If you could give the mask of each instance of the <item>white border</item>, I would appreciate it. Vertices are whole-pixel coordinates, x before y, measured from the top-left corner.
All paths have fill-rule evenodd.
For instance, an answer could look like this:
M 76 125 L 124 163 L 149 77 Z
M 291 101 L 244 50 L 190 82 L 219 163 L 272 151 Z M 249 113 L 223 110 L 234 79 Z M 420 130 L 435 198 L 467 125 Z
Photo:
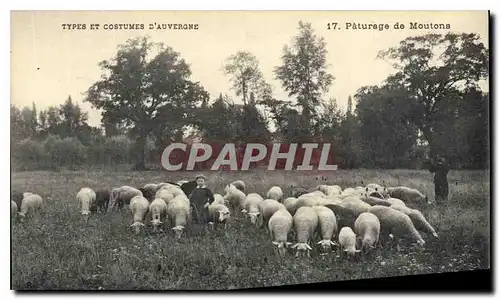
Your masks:
M 12 2 L 2 2 L 1 26 L 2 40 L 10 44 L 10 10 L 167 10 L 308 10 L 472 10 L 491 10 L 492 14 L 498 12 L 497 8 L 499 1 L 470 1 L 456 0 L 447 2 L 434 0 L 400 1 L 381 0 L 377 1 L 364 0 L 352 1 L 324 1 L 318 0 L 296 1 L 291 0 L 285 1 L 254 0 L 248 1 L 199 0 L 161 1 L 156 2 L 145 0 L 131 2 L 96 0 L 86 0 L 79 3 L 72 1 L 55 1 L 51 0 L 39 1 L 18 1 Z M 6 45 L 2 50 L 1 68 L 4 76 L 1 81 L 3 88 L 3 105 L 4 109 L 0 109 L 2 123 L 1 138 L 2 144 L 9 140 L 7 149 L 10 149 L 10 124 L 9 120 L 10 88 L 10 60 L 9 49 Z M 1 246 L 2 258 L 0 266 L 1 274 L 0 282 L 2 294 L 7 294 L 1 299 L 13 299 L 16 295 L 10 290 L 10 244 L 2 241 Z M 9 157 L 6 153 L 1 160 L 0 167 L 2 171 L 1 189 L 6 196 L 10 182 Z M 10 236 L 9 208 L 7 208 L 7 202 L 5 198 L 3 201 L 4 209 L 0 209 L 3 226 L 0 226 L 3 241 L 7 241 Z M 200 294 L 189 296 L 185 294 L 140 294 L 136 295 L 126 294 L 127 297 L 138 299 L 145 297 L 200 297 Z M 62 294 L 58 295 L 28 294 L 21 297 L 82 297 L 88 299 L 95 294 Z M 310 297 L 303 295 L 271 295 L 258 295 L 258 297 L 281 298 Z M 205 297 L 250 297 L 243 294 L 217 295 L 210 294 Z M 451 297 L 461 297 L 461 295 L 444 296 L 421 295 L 429 299 L 439 299 Z M 99 294 L 98 297 L 110 298 L 125 297 L 121 294 L 112 295 L 108 294 Z M 317 295 L 320 297 L 341 299 L 347 297 L 340 295 Z M 371 299 L 379 299 L 383 296 L 371 295 L 365 295 Z M 496 105 L 495 115 L 499 115 L 499 105 Z M 353 298 L 364 299 L 363 295 L 353 296 Z M 403 297 L 415 298 L 420 296 L 404 295 Z M 497 179 L 490 187 L 498 186 Z M 466 297 L 479 297 L 476 295 L 462 295 Z M 498 216 L 498 204 L 494 215 Z M 387 296 L 382 297 L 401 297 L 401 295 Z M 496 57 L 497 51 L 491 55 Z M 498 130 L 496 123 L 494 131 Z M 497 287 L 498 280 L 494 280 Z

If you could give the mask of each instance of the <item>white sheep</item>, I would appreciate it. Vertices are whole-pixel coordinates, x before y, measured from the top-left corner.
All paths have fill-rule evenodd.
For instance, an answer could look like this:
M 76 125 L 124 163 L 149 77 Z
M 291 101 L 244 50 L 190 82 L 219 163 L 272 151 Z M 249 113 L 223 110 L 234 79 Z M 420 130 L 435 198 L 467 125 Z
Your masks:
M 304 206 L 299 208 L 298 208 L 293 218 L 294 229 L 296 233 L 297 237 L 297 243 L 290 248 L 297 250 L 296 257 L 298 257 L 300 253 L 306 252 L 308 257 L 310 257 L 310 253 L 309 250 L 313 250 L 309 244 L 312 239 L 314 234 L 317 229 L 319 223 L 319 219 L 317 213 L 312 207 Z
M 225 193 L 224 199 L 226 200 L 233 211 L 234 216 L 238 210 L 240 210 L 244 213 L 246 212 L 245 208 L 246 204 L 246 199 L 247 197 L 244 192 L 241 191 L 237 189 L 234 185 L 230 184 L 225 187 Z M 254 194 L 253 192 L 252 194 L 248 194 L 250 195 Z
M 17 206 L 16 202 L 11 200 L 11 216 L 15 216 L 18 210 L 18 206 Z
M 20 211 L 18 213 L 19 216 L 21 221 L 22 221 L 28 216 L 34 215 L 36 213 L 40 213 L 42 209 L 42 206 L 43 202 L 42 197 L 36 194 L 32 194 L 22 199 Z
M 341 206 L 348 209 L 352 210 L 355 214 L 357 216 L 362 213 L 367 211 L 372 207 L 369 204 L 361 200 L 359 197 L 355 196 L 351 196 L 343 199 L 340 203 Z
M 23 198 L 25 198 L 29 196 L 34 195 L 33 193 L 29 192 L 24 192 L 23 194 Z
M 82 187 L 79 191 L 76 196 L 78 202 L 81 207 L 81 214 L 87 219 L 88 215 L 91 213 L 90 209 L 94 203 L 96 199 L 96 194 L 92 189 L 87 187 Z
M 411 188 L 403 186 L 399 186 L 397 187 L 390 187 L 386 189 L 390 197 L 397 198 L 402 200 L 405 202 L 412 203 L 418 205 L 423 204 L 421 203 L 427 202 L 427 204 L 432 204 L 426 196 L 416 189 Z
M 363 201 L 373 206 L 374 205 L 380 205 L 387 206 L 391 206 L 392 202 L 388 201 L 387 199 L 383 199 L 369 195 L 364 194 L 361 198 Z
M 173 200 L 169 202 L 167 210 L 172 227 L 173 226 L 172 230 L 174 231 L 177 238 L 180 238 L 182 235 L 183 230 L 184 230 L 191 218 L 190 209 L 190 205 L 188 201 L 187 203 L 182 196 L 177 196 Z
M 351 187 L 344 189 L 341 194 L 341 198 L 343 198 L 353 195 L 357 194 L 357 191 L 353 188 L 349 188 Z
M 320 185 L 316 187 L 317 190 L 328 196 L 329 195 L 340 195 L 342 191 L 342 189 L 337 185 Z
M 437 238 L 439 236 L 438 235 L 433 227 L 426 219 L 420 211 L 416 209 L 411 209 L 405 206 L 399 205 L 391 205 L 390 207 L 400 211 L 408 215 L 412 221 L 415 227 L 418 231 L 424 232 L 432 235 Z
M 213 203 L 217 203 L 219 204 L 226 205 L 226 203 L 224 197 L 221 195 L 216 193 L 216 194 L 212 195 L 214 196 L 214 199 Z
M 419 245 L 422 246 L 426 243 L 416 229 L 412 221 L 409 216 L 402 212 L 393 208 L 385 206 L 375 205 L 370 208 L 369 212 L 377 216 L 380 222 L 381 226 L 381 231 L 390 236 L 397 237 L 408 237 Z M 399 243 L 397 243 L 398 251 L 399 249 Z
M 273 199 L 266 199 L 260 203 L 260 213 L 258 217 L 257 226 L 260 227 L 266 225 L 271 216 L 277 211 L 281 209 L 286 209 L 286 207 L 281 203 Z
M 162 199 L 165 203 L 167 206 L 169 202 L 175 198 L 173 194 L 167 189 L 161 189 L 157 191 L 155 195 L 155 199 L 158 198 Z
M 371 184 L 366 185 L 365 190 L 370 193 L 371 192 L 376 191 L 380 192 L 384 190 L 384 189 L 381 185 L 373 183 L 369 183 Z
M 258 218 L 260 213 L 260 204 L 264 201 L 262 197 L 260 195 L 256 194 L 249 194 L 246 199 L 246 206 L 245 208 L 248 215 L 252 224 L 256 224 Z
M 231 184 L 235 186 L 236 188 L 244 193 L 245 193 L 246 189 L 246 187 L 245 183 L 241 180 L 236 180 L 238 181 L 233 181 Z
M 112 212 L 117 205 L 120 209 L 123 205 L 129 205 L 132 198 L 138 196 L 143 196 L 142 192 L 139 190 L 135 188 L 128 186 L 122 186 L 118 188 L 115 188 L 111 191 L 110 196 L 108 207 L 108 213 Z
M 132 212 L 133 216 L 133 222 L 130 226 L 130 228 L 133 228 L 136 234 L 140 234 L 140 228 L 145 226 L 144 222 L 149 209 L 149 202 L 145 197 L 141 196 L 134 196 L 130 201 L 129 207 Z
M 295 212 L 295 206 L 297 199 L 298 198 L 292 197 L 287 197 L 283 202 L 283 204 L 289 213 L 293 215 Z
M 281 188 L 277 186 L 272 186 L 268 191 L 266 195 L 268 199 L 273 199 L 279 202 L 281 202 L 283 199 L 283 192 Z
M 169 188 L 176 187 L 180 187 L 180 186 L 176 184 L 170 183 L 160 182 L 162 183 L 157 184 L 157 191 L 164 188 L 168 189 Z
M 291 214 L 285 209 L 280 209 L 273 214 L 270 218 L 268 224 L 269 233 L 271 237 L 273 244 L 277 246 L 278 254 L 282 257 L 284 257 L 286 253 L 286 248 L 293 244 L 290 242 L 288 242 L 288 235 L 292 229 L 293 223 L 293 218 Z
M 336 217 L 333 211 L 328 208 L 324 206 L 313 206 L 312 208 L 315 210 L 318 216 L 319 226 L 321 232 L 321 236 L 322 240 L 316 243 L 320 245 L 325 252 L 332 248 L 330 247 L 336 244 L 331 240 L 336 235 L 338 230 Z
M 342 228 L 339 233 L 339 243 L 341 247 L 347 254 L 352 256 L 361 251 L 357 249 L 356 248 L 356 235 L 353 230 L 349 227 L 342 227 Z
M 358 216 L 354 224 L 354 230 L 358 237 L 357 241 L 360 243 L 360 248 L 365 254 L 375 247 L 375 246 L 379 240 L 380 228 L 380 222 L 377 216 L 373 214 L 368 212 L 364 212 Z
M 209 225 L 213 228 L 211 229 L 215 229 L 215 224 L 223 224 L 225 229 L 227 228 L 227 224 L 229 220 L 230 216 L 230 212 L 228 208 L 228 207 L 223 204 L 219 203 L 216 203 L 214 200 L 208 207 L 208 212 L 209 218 L 208 216 Z
M 320 205 L 324 206 L 328 204 L 331 204 L 340 205 L 340 204 L 342 200 L 336 196 L 332 195 L 325 197 L 323 197 L 318 199 L 318 204 L 316 205 Z
M 315 195 L 307 194 L 303 194 L 305 195 L 300 196 L 295 203 L 295 211 L 296 211 L 301 207 L 308 206 L 306 207 L 311 207 L 319 204 L 321 197 L 319 197 Z
M 406 206 L 406 203 L 400 199 L 390 197 L 390 198 L 385 199 L 386 201 L 390 203 L 390 205 L 405 206 Z
M 158 227 L 164 222 L 166 221 L 167 215 L 167 205 L 163 199 L 159 198 L 155 198 L 149 205 L 149 213 L 151 216 L 151 223 L 153 226 L 153 231 L 156 232 L 158 231 Z

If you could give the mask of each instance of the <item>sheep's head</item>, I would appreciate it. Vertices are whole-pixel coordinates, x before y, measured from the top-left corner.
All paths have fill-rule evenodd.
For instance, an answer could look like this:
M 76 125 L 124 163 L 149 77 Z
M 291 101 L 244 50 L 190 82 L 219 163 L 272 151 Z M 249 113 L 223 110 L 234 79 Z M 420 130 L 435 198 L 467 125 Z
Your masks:
M 175 237 L 177 238 L 181 238 L 184 228 L 184 226 L 179 225 L 172 228 L 172 229 L 175 233 Z
M 277 246 L 278 252 L 281 258 L 282 257 L 283 258 L 286 254 L 288 245 L 289 246 L 293 244 L 290 242 L 279 242 L 273 241 L 272 243 Z
M 137 221 L 130 225 L 130 228 L 133 228 L 135 233 L 138 234 L 140 233 L 140 228 L 146 226 L 141 222 Z
M 254 224 L 257 222 L 257 219 L 260 214 L 260 212 L 257 212 L 253 213 L 248 213 L 248 214 L 250 218 L 251 223 Z
M 224 221 L 229 219 L 230 217 L 230 213 L 228 209 L 224 209 L 219 211 L 219 216 L 218 221 L 220 222 L 224 222 Z
M 326 252 L 332 248 L 330 247 L 337 245 L 336 243 L 330 240 L 326 239 L 318 242 L 317 244 L 321 245 L 322 250 Z
M 359 237 L 358 237 L 357 241 L 360 241 L 360 245 L 359 247 L 363 254 L 366 254 L 375 248 L 375 238 L 374 238 L 371 236 L 368 235 L 363 238 Z
M 313 249 L 306 243 L 298 243 L 290 247 L 293 249 L 296 249 L 296 253 L 295 257 L 299 257 L 300 254 L 304 254 L 305 253 L 309 254 L 309 251 Z
M 353 245 L 349 247 L 345 247 L 344 250 L 344 251 L 348 253 L 347 254 L 351 256 L 355 256 L 358 253 L 362 251 L 357 249 L 356 250 L 355 245 Z

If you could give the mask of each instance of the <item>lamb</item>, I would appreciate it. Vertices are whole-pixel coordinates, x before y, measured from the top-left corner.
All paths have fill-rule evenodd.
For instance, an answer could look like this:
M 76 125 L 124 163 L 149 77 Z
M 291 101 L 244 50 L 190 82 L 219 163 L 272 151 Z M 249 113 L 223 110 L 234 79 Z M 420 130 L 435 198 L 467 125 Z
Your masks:
M 261 226 L 266 225 L 271 216 L 277 211 L 281 209 L 286 209 L 286 207 L 281 203 L 273 199 L 266 199 L 260 203 L 260 213 L 258 219 L 257 226 L 259 227 L 263 227 Z
M 319 227 L 321 231 L 322 240 L 317 243 L 317 244 L 321 245 L 322 249 L 326 252 L 331 248 L 331 246 L 336 244 L 332 241 L 332 237 L 334 237 L 338 231 L 336 217 L 333 211 L 326 207 L 322 206 L 313 206 L 312 208 L 316 211 L 318 218 L 319 223 Z
M 311 246 L 308 244 L 311 240 L 314 234 L 317 229 L 319 223 L 319 219 L 317 214 L 315 210 L 311 207 L 305 206 L 298 208 L 293 218 L 293 222 L 295 231 L 297 236 L 297 243 L 290 248 L 297 249 L 296 256 L 297 258 L 300 253 L 306 252 L 308 257 L 310 257 L 310 253 L 309 250 L 312 250 Z
M 233 213 L 235 216 L 238 209 L 242 210 L 243 213 L 246 212 L 245 208 L 246 204 L 246 200 L 247 196 L 241 191 L 237 189 L 234 185 L 230 184 L 225 187 L 225 191 L 226 195 L 224 197 L 225 200 L 227 200 L 229 205 L 233 211 Z M 248 195 L 254 195 L 252 194 L 254 193 L 250 194 Z M 255 194 L 256 195 L 260 196 L 261 195 Z
M 15 214 L 16 214 L 18 210 L 18 206 L 17 206 L 16 202 L 11 200 L 11 216 L 15 216 Z
M 269 220 L 268 225 L 269 232 L 272 240 L 272 243 L 277 246 L 278 253 L 282 258 L 285 256 L 287 247 L 293 244 L 287 240 L 289 234 L 292 228 L 293 224 L 293 218 L 291 214 L 285 209 L 280 209 L 273 214 Z
M 270 188 L 266 195 L 268 199 L 273 199 L 279 202 L 282 202 L 283 198 L 283 193 L 281 188 L 277 186 L 274 186 Z
M 167 205 L 163 199 L 159 198 L 155 198 L 149 205 L 149 212 L 151 216 L 151 223 L 153 226 L 153 232 L 157 232 L 158 230 L 159 224 L 160 226 L 163 222 L 160 220 L 166 220 L 167 216 Z
M 426 219 L 420 211 L 416 209 L 411 209 L 405 206 L 397 205 L 391 205 L 390 207 L 400 211 L 408 215 L 412 221 L 415 227 L 418 231 L 424 232 L 432 235 L 437 238 L 439 236 L 438 235 L 435 230 L 432 226 Z
M 36 194 L 33 194 L 23 198 L 21 205 L 20 212 L 19 210 L 18 214 L 20 218 L 20 221 L 24 221 L 24 219 L 28 216 L 30 216 L 36 213 L 40 213 L 42 209 L 42 206 L 43 202 L 42 197 Z
M 105 189 L 101 189 L 96 191 L 96 198 L 94 203 L 90 210 L 95 213 L 98 209 L 102 212 L 106 212 L 108 208 L 110 198 L 110 194 L 109 190 Z
M 111 192 L 108 207 L 108 213 L 113 211 L 116 205 L 119 209 L 120 208 L 124 205 L 129 205 L 132 198 L 137 197 L 135 196 L 140 196 L 142 197 L 143 195 L 141 191 L 135 188 L 128 186 L 122 186 L 118 188 L 114 188 Z
M 155 198 L 159 198 L 163 200 L 164 201 L 167 206 L 169 202 L 175 198 L 173 194 L 167 189 L 161 189 L 156 192 Z
M 245 183 L 243 181 L 239 180 L 235 181 L 231 183 L 233 185 L 239 190 L 244 193 L 245 193 L 246 187 Z
M 213 230 L 215 228 L 215 224 L 223 224 L 225 230 L 227 227 L 227 221 L 228 223 L 230 217 L 230 213 L 228 207 L 223 204 L 219 203 L 218 203 L 214 202 L 208 206 L 208 219 L 209 223 Z
M 214 194 L 214 202 L 212 203 L 216 203 L 224 205 L 226 204 L 223 196 L 219 194 L 215 193 L 217 194 Z
M 256 194 L 251 194 L 247 196 L 246 201 L 246 206 L 245 208 L 252 224 L 256 224 L 258 216 L 259 216 L 260 212 L 260 204 L 264 201 L 260 195 Z M 258 198 L 257 196 L 253 195 L 258 195 Z
M 139 195 L 132 198 L 130 201 L 129 207 L 132 212 L 133 216 L 133 222 L 130 226 L 130 228 L 133 228 L 136 234 L 140 234 L 140 228 L 145 226 L 144 222 L 149 209 L 149 201 L 144 197 Z
M 390 197 L 397 198 L 409 203 L 412 203 L 418 205 L 424 203 L 422 202 L 427 202 L 427 204 L 432 204 L 426 196 L 416 189 L 410 188 L 403 186 L 399 186 L 397 187 L 390 187 L 386 189 Z
M 188 221 L 191 219 L 190 208 L 189 202 L 187 202 L 181 197 L 177 197 L 168 203 L 167 210 L 171 223 L 173 227 L 172 229 L 175 233 L 176 238 L 181 238 L 183 231 L 187 225 Z
M 283 204 L 289 213 L 293 215 L 295 212 L 295 206 L 297 199 L 298 198 L 292 197 L 287 197 L 283 202 Z
M 354 224 L 354 230 L 358 237 L 357 242 L 361 244 L 360 248 L 365 254 L 375 247 L 375 246 L 379 240 L 380 228 L 380 222 L 377 216 L 373 214 L 368 212 L 364 212 L 358 216 Z
M 385 206 L 376 205 L 370 208 L 369 212 L 377 216 L 380 222 L 381 226 L 381 233 L 389 234 L 395 237 L 401 237 L 408 236 L 411 240 L 416 242 L 418 245 L 422 246 L 426 243 L 422 238 L 419 233 L 416 229 L 409 216 L 402 212 L 398 210 Z M 398 249 L 399 251 L 399 244 L 397 244 Z
M 96 194 L 92 189 L 87 187 L 82 187 L 79 191 L 76 196 L 77 199 L 81 207 L 81 213 L 84 217 L 86 221 L 87 219 L 91 208 L 96 199 Z
M 356 246 L 356 235 L 350 227 L 344 227 L 340 230 L 339 235 L 339 243 L 342 249 L 349 255 L 354 256 L 355 254 L 360 252 L 360 250 L 357 250 L 355 246 Z

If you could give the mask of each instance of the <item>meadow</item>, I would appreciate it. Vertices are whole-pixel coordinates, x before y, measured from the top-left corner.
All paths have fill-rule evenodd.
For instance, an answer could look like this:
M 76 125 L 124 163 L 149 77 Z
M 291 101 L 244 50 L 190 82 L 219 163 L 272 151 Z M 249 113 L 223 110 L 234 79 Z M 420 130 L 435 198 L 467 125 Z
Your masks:
M 171 230 L 156 234 L 149 229 L 137 236 L 127 229 L 132 222 L 132 214 L 128 209 L 110 214 L 93 214 L 86 225 L 80 217 L 76 193 L 83 185 L 98 189 L 129 185 L 138 187 L 150 182 L 174 181 L 194 178 L 195 172 L 171 172 L 149 171 L 142 172 L 78 171 L 46 172 L 13 172 L 11 182 L 13 190 L 35 192 L 44 198 L 45 214 L 23 224 L 13 220 L 11 229 L 12 285 L 13 290 L 49 290 L 53 289 L 90 290 L 140 289 L 153 290 L 221 290 L 321 282 L 469 270 L 490 268 L 490 188 L 489 173 L 482 171 L 451 171 L 448 175 L 450 190 L 450 201 L 420 209 L 439 234 L 438 238 L 423 234 L 426 244 L 424 250 L 405 246 L 400 251 L 388 247 L 379 249 L 356 260 L 347 260 L 336 250 L 325 256 L 319 256 L 315 245 L 311 256 L 298 259 L 290 251 L 283 261 L 275 255 L 273 244 L 264 229 L 251 226 L 249 219 L 232 219 L 228 228 L 206 233 L 196 227 L 179 240 L 175 239 Z M 248 192 L 256 192 L 262 195 L 273 185 L 281 186 L 286 196 L 290 195 L 292 185 L 308 188 L 312 188 L 324 182 L 317 173 L 311 172 L 258 170 L 249 172 L 206 173 L 209 187 L 216 193 L 223 194 L 224 185 L 236 179 L 245 180 Z M 377 183 L 389 186 L 404 185 L 416 188 L 433 198 L 432 174 L 423 170 L 341 170 L 328 173 L 327 183 L 344 187 Z

